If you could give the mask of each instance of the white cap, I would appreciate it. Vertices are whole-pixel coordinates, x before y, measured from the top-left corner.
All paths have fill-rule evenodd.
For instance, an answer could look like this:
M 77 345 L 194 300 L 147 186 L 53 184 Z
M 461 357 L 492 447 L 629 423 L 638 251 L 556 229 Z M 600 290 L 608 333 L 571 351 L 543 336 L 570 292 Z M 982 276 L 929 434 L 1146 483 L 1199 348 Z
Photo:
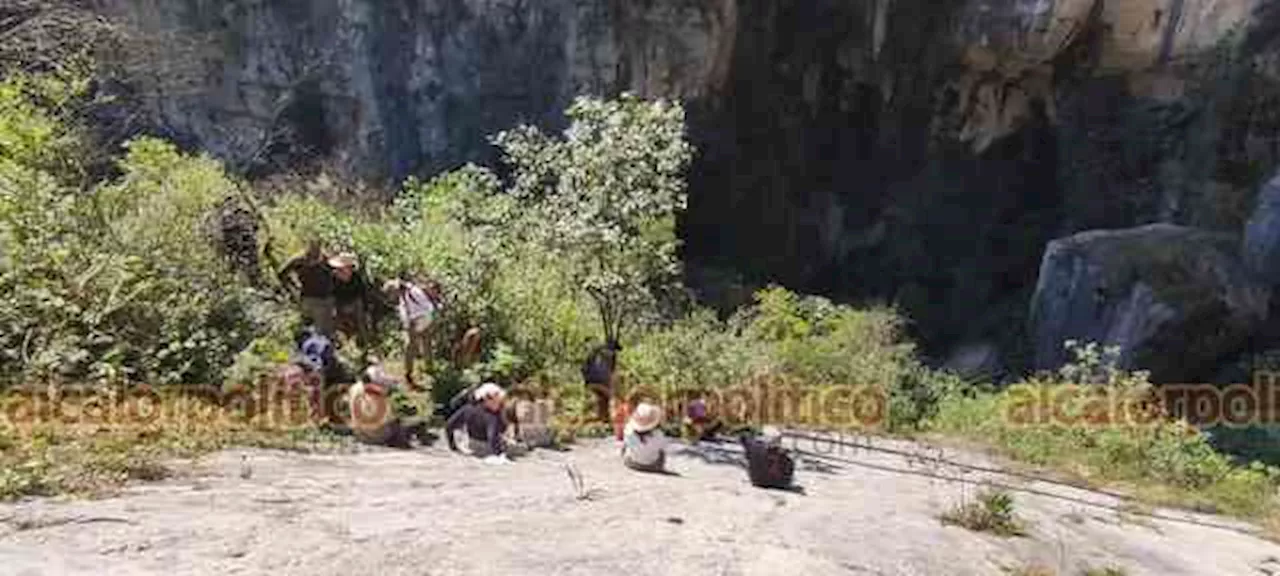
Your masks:
M 494 396 L 501 398 L 505 396 L 505 391 L 500 387 L 493 383 L 485 383 L 478 387 L 473 394 L 474 400 L 481 401 Z

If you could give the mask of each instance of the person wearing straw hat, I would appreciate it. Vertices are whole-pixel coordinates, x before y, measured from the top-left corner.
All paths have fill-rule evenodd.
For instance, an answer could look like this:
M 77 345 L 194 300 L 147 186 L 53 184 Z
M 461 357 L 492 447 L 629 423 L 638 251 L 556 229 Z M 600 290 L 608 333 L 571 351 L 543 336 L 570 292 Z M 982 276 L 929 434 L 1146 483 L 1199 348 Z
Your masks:
M 647 472 L 661 472 L 665 470 L 665 454 L 666 438 L 659 426 L 662 422 L 663 415 L 660 407 L 649 403 L 640 403 L 632 413 L 624 429 L 622 450 L 623 464 L 632 469 Z
M 506 461 L 506 443 L 504 437 L 506 426 L 503 410 L 506 394 L 505 390 L 493 383 L 485 383 L 476 389 L 474 393 L 475 402 L 464 406 L 452 414 L 446 424 L 445 435 L 450 451 L 458 451 L 454 435 L 460 429 L 465 429 L 469 440 L 469 451 L 472 455 L 496 461 Z
M 368 345 L 366 315 L 369 286 L 359 267 L 357 258 L 354 254 L 343 253 L 329 259 L 329 265 L 334 271 L 334 295 L 336 311 L 335 318 L 336 330 L 341 332 L 354 339 L 360 347 L 362 354 L 367 354 Z
M 381 365 L 375 363 L 367 368 L 359 381 L 348 389 L 349 425 L 352 434 L 361 442 L 400 448 L 411 448 L 410 438 L 417 437 L 421 443 L 426 444 L 428 439 L 425 420 L 406 416 L 399 411 L 393 396 L 401 390 L 400 383 L 385 371 Z

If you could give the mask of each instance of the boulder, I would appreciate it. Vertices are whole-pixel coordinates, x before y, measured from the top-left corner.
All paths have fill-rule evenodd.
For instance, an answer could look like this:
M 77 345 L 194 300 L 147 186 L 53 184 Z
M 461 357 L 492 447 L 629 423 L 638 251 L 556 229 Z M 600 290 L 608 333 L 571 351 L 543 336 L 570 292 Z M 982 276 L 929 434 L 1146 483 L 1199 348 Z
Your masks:
M 1278 173 L 1263 186 L 1258 194 L 1255 208 L 1246 225 L 1243 243 L 1243 256 L 1246 265 L 1258 278 L 1273 286 L 1280 283 L 1280 173 Z
M 1209 377 L 1221 358 L 1238 351 L 1267 315 L 1270 288 L 1249 275 L 1237 252 L 1238 243 L 1232 236 L 1167 224 L 1154 224 L 1129 229 L 1089 231 L 1050 242 L 1044 255 L 1030 311 L 1030 333 L 1033 339 L 1035 369 L 1055 369 L 1068 360 L 1064 341 L 1073 340 L 1120 347 L 1120 368 L 1149 370 L 1155 382 L 1188 381 Z
M 986 341 L 975 341 L 961 344 L 952 349 L 943 365 L 943 369 L 957 374 L 966 379 L 984 378 L 990 380 L 994 380 L 1003 372 L 999 347 L 994 343 Z

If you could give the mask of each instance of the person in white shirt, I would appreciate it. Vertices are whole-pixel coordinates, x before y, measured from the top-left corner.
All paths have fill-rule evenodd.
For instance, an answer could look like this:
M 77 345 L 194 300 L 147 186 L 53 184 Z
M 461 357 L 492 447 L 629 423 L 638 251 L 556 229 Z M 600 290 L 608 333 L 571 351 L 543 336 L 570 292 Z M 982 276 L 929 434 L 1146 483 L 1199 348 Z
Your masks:
M 399 316 L 406 333 L 404 359 L 405 381 L 411 387 L 415 387 L 414 365 L 419 356 L 429 363 L 431 355 L 431 330 L 439 313 L 438 290 L 433 285 L 426 290 L 407 280 L 393 280 L 386 283 L 383 288 L 384 293 L 396 300 Z M 437 292 L 434 296 L 430 292 Z
M 661 408 L 650 403 L 641 403 L 636 407 L 624 429 L 622 453 L 624 465 L 635 470 L 647 472 L 663 472 L 665 468 L 665 448 L 667 440 L 661 429 L 659 429 L 663 416 Z

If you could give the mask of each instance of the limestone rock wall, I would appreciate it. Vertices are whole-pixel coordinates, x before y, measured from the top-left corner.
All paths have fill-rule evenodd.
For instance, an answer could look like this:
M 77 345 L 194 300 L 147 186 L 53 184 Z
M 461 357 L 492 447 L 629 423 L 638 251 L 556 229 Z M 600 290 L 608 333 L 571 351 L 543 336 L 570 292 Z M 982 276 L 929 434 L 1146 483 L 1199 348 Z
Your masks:
M 487 136 L 523 121 L 554 128 L 574 94 L 630 92 L 685 99 L 699 155 L 691 174 L 692 198 L 683 227 L 688 261 L 843 297 L 894 300 L 912 314 L 927 348 L 997 337 L 1028 341 L 1006 327 L 1023 324 L 1046 243 L 1080 231 L 1163 222 L 1240 234 L 1259 183 L 1280 158 L 1280 18 L 1272 2 L 1261 0 L 99 0 L 87 4 L 135 40 L 120 55 L 154 125 L 178 140 L 204 147 L 250 172 L 316 157 L 366 177 L 395 180 L 410 174 L 428 174 L 466 162 L 493 160 Z

